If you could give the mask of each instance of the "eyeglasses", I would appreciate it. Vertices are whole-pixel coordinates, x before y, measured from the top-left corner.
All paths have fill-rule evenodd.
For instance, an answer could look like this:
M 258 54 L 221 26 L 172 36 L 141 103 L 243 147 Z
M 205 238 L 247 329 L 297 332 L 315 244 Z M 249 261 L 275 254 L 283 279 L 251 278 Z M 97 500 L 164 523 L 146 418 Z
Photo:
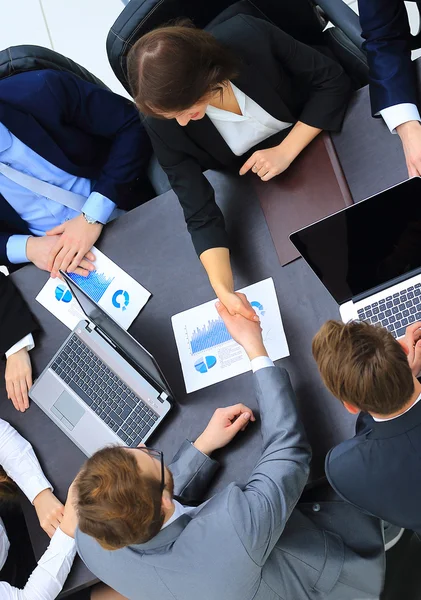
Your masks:
M 161 467 L 161 480 L 160 489 L 162 495 L 165 487 L 165 469 L 163 452 L 159 450 L 153 448 L 141 447 L 130 448 L 141 451 L 147 454 L 153 458 L 160 461 Z

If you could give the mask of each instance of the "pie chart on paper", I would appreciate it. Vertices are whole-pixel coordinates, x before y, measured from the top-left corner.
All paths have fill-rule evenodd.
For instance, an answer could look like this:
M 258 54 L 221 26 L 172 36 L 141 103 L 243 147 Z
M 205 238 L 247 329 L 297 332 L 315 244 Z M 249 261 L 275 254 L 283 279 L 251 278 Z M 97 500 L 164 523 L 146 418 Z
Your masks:
M 204 374 L 208 372 L 212 367 L 214 367 L 217 361 L 215 356 L 205 356 L 207 357 L 202 357 L 197 360 L 194 364 L 196 370 L 200 373 Z

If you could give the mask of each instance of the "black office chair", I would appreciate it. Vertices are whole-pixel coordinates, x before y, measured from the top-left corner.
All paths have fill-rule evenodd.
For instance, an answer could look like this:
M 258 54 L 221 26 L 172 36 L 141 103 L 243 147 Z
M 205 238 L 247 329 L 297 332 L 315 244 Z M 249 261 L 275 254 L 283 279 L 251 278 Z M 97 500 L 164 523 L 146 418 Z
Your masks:
M 94 83 L 106 89 L 110 89 L 105 84 L 86 69 L 70 59 L 50 49 L 35 45 L 21 45 L 10 47 L 0 51 L 0 80 L 23 72 L 34 70 L 52 69 L 71 73 L 91 83 Z
M 327 47 L 344 68 L 352 80 L 356 89 L 368 83 L 368 69 L 365 55 L 361 49 L 362 44 L 361 31 L 357 15 L 341 0 L 243 0 L 235 2 L 228 0 L 210 0 L 206 2 L 195 0 L 131 0 L 114 23 L 107 37 L 107 53 L 112 69 L 124 87 L 130 93 L 126 72 L 126 60 L 129 50 L 141 36 L 158 26 L 180 17 L 190 17 L 198 27 L 206 28 L 237 14 L 248 14 L 269 20 L 297 39 L 312 46 Z M 326 29 L 329 20 L 334 26 Z

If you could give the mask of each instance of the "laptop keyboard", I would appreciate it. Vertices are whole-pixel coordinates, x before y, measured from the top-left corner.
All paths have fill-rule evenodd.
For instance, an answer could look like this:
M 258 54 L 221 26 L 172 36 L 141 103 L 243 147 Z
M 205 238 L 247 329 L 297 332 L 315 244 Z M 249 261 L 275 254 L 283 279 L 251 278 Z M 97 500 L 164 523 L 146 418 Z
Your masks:
M 160 417 L 151 409 L 78 337 L 74 334 L 51 365 L 52 369 L 128 446 L 137 446 L 144 438 Z
M 379 323 L 386 328 L 396 337 L 400 337 L 404 335 L 407 326 L 416 321 L 421 321 L 421 283 L 418 283 L 403 290 L 358 310 L 358 318 L 374 324 Z

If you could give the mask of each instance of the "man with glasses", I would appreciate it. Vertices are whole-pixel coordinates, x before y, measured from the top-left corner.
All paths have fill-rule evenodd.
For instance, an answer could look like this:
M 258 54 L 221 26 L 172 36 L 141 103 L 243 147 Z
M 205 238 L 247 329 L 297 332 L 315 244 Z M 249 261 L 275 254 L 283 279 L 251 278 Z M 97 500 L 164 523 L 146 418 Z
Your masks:
M 274 367 L 263 344 L 260 325 L 239 315 L 231 316 L 220 302 L 216 307 L 233 338 L 244 347 L 251 361 L 262 436 L 262 454 L 244 487 L 234 483 L 203 503 L 207 486 L 219 466 L 210 454 L 226 445 L 245 428 L 257 426 L 257 414 L 243 404 L 217 409 L 203 433 L 192 443 L 186 440 L 168 469 L 160 451 L 144 448 L 109 447 L 99 451 L 86 462 L 75 481 L 79 527 L 76 536 L 78 552 L 89 569 L 116 592 L 107 590 L 109 600 L 124 597 L 135 600 L 276 600 L 281 598 L 347 600 L 379 598 L 383 580 L 384 547 L 380 521 L 361 512 L 335 497 L 335 502 L 323 502 L 311 491 L 301 497 L 308 477 L 311 452 L 295 405 L 295 398 L 287 371 Z

